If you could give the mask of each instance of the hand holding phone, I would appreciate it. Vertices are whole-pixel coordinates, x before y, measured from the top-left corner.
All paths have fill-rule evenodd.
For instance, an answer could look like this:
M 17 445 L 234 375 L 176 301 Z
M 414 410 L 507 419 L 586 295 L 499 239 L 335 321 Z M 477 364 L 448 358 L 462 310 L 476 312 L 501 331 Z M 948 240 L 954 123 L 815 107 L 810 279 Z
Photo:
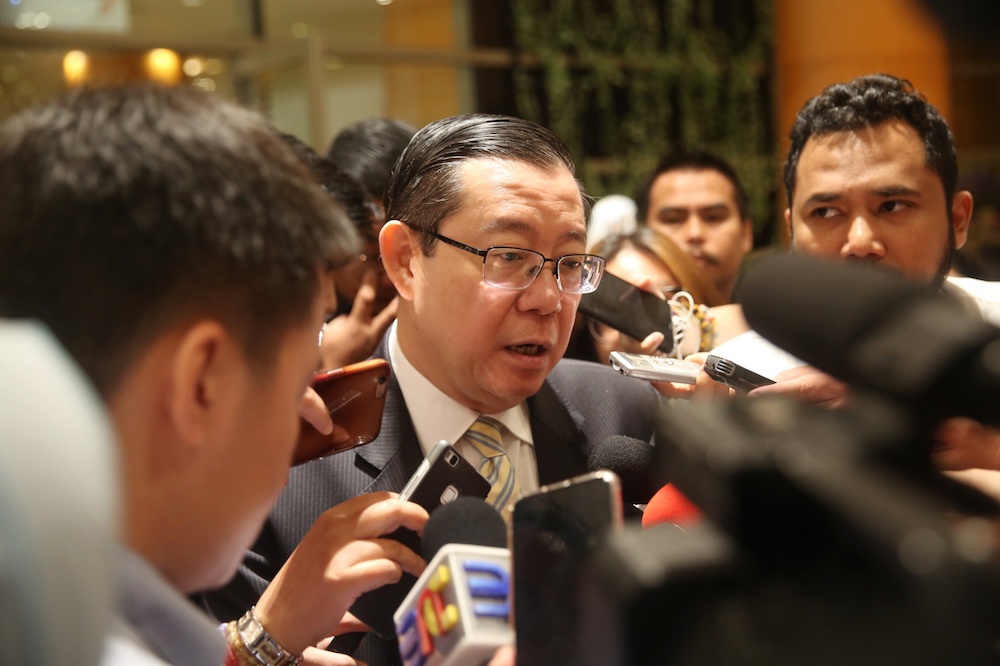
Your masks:
M 435 444 L 401 492 L 399 498 L 419 504 L 431 513 L 438 507 L 461 496 L 486 498 L 491 486 L 472 464 L 465 460 L 449 442 L 443 440 Z M 350 608 L 350 612 L 376 632 L 386 638 L 395 637 L 395 626 L 393 615 L 417 579 L 409 574 L 404 574 L 400 581 L 371 591 L 360 596 Z M 394 539 L 419 554 L 421 550 L 420 537 L 411 530 L 401 528 L 381 538 Z
M 370 442 L 378 435 L 381 425 L 389 374 L 389 363 L 384 359 L 370 359 L 352 365 L 316 374 L 313 378 L 311 385 L 323 401 L 334 423 L 333 431 L 325 436 L 303 418 L 300 425 L 300 435 L 292 463 L 298 464 L 350 449 Z
M 612 274 L 605 272 L 597 290 L 582 297 L 579 304 L 579 311 L 637 340 L 644 340 L 651 332 L 664 332 L 664 340 L 658 347 L 659 351 L 669 354 L 673 349 L 674 338 L 673 331 L 673 312 L 669 302 L 653 293 L 644 290 Z

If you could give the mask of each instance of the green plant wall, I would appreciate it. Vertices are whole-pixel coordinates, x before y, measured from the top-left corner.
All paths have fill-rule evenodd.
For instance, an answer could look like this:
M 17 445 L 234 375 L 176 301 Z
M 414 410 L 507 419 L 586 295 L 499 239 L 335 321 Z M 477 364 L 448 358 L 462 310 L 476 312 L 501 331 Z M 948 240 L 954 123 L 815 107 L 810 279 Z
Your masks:
M 773 0 L 512 0 L 515 45 L 519 56 L 515 74 L 518 109 L 523 116 L 546 125 L 567 142 L 576 157 L 583 182 L 595 197 L 617 192 L 632 195 L 662 156 L 675 149 L 708 149 L 733 162 L 751 195 L 758 245 L 773 241 L 779 166 L 772 127 L 770 69 L 773 32 Z

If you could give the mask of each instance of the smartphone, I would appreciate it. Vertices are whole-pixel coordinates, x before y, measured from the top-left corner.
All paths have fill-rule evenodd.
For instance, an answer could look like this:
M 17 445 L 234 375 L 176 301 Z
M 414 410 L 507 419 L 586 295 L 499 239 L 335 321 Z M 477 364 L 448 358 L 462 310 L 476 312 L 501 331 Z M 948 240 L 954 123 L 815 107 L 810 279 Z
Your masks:
M 708 355 L 704 367 L 705 372 L 713 379 L 741 392 L 747 392 L 758 387 L 775 383 L 773 380 L 749 370 L 729 360 L 715 355 Z
M 462 496 L 480 497 L 485 500 L 490 490 L 490 484 L 448 441 L 440 440 L 430 451 L 400 493 L 400 498 L 419 504 L 430 513 L 439 506 Z M 361 595 L 350 608 L 350 612 L 384 638 L 393 638 L 395 634 L 394 614 L 416 581 L 412 575 L 404 573 L 399 582 L 384 586 Z M 398 541 L 421 555 L 421 539 L 415 532 L 405 528 L 400 528 L 383 537 Z
M 678 382 L 676 383 L 694 384 L 701 369 L 700 365 L 687 361 L 677 359 L 641 354 L 614 351 L 609 355 L 609 362 L 612 368 L 624 375 L 648 380 Z
M 324 402 L 334 423 L 333 432 L 328 435 L 321 434 L 305 419 L 301 420 L 299 439 L 292 464 L 298 464 L 357 447 L 375 439 L 380 431 L 390 370 L 389 363 L 384 359 L 370 359 L 352 365 L 319 373 L 313 376 L 311 385 Z
M 587 559 L 605 540 L 610 532 L 620 529 L 623 521 L 620 482 L 615 474 L 605 469 L 540 488 L 538 492 L 522 496 L 514 505 L 511 527 L 512 580 L 517 661 L 519 666 L 549 666 L 560 663 L 577 663 L 575 632 L 578 627 L 578 580 Z
M 644 290 L 623 280 L 612 274 L 605 272 L 597 289 L 593 292 L 582 296 L 579 305 L 579 311 L 640 341 L 653 332 L 659 331 L 664 333 L 664 340 L 657 349 L 667 354 L 673 350 L 673 316 L 670 303 L 653 293 Z
M 400 493 L 400 499 L 411 501 L 422 506 L 430 512 L 439 506 L 452 501 L 460 496 L 471 496 L 485 499 L 491 488 L 489 483 L 447 440 L 440 440 L 431 450 Z

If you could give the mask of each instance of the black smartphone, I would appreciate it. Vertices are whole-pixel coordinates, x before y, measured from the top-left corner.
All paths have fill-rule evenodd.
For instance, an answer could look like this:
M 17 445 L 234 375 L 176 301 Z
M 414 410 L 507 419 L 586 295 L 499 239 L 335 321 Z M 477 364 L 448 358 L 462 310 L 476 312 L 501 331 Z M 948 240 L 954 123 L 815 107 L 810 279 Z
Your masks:
M 705 359 L 704 370 L 712 379 L 741 392 L 747 392 L 758 387 L 775 383 L 775 381 L 745 368 L 727 359 L 714 355 L 710 355 Z
M 620 483 L 616 475 L 606 470 L 598 470 L 560 483 L 544 486 L 536 493 L 523 496 L 514 504 L 511 531 L 512 578 L 517 662 L 519 666 L 549 666 L 560 663 L 577 663 L 574 632 L 578 626 L 578 578 L 587 559 L 613 530 L 620 529 L 622 524 L 622 504 Z
M 298 464 L 357 447 L 373 440 L 380 431 L 390 369 L 389 363 L 384 359 L 370 359 L 358 363 L 316 374 L 310 384 L 323 400 L 334 423 L 333 431 L 327 435 L 320 433 L 306 419 L 301 419 L 300 434 L 292 464 Z
M 629 283 L 606 271 L 597 290 L 582 296 L 579 305 L 579 311 L 640 341 L 652 333 L 658 331 L 663 332 L 665 336 L 658 349 L 666 354 L 672 351 L 674 344 L 672 310 L 668 301 L 654 294 Z
M 449 442 L 442 440 L 433 447 L 401 492 L 400 498 L 419 504 L 430 513 L 436 508 L 461 496 L 479 497 L 485 500 L 490 490 L 490 484 Z M 363 594 L 355 602 L 349 610 L 373 630 L 385 638 L 395 637 L 395 627 L 393 615 L 417 580 L 414 576 L 404 573 L 400 581 Z M 410 529 L 401 528 L 383 537 L 396 540 L 408 547 L 419 555 L 421 551 L 420 537 Z

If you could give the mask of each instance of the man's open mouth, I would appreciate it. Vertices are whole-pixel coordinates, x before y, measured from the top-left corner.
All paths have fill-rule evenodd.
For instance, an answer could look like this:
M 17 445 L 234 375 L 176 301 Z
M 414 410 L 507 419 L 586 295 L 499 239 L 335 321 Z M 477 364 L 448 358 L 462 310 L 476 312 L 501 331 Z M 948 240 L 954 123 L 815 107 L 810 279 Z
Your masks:
M 524 344 L 520 345 L 513 345 L 505 347 L 509 350 L 521 354 L 531 356 L 539 356 L 545 353 L 546 347 L 536 344 Z

